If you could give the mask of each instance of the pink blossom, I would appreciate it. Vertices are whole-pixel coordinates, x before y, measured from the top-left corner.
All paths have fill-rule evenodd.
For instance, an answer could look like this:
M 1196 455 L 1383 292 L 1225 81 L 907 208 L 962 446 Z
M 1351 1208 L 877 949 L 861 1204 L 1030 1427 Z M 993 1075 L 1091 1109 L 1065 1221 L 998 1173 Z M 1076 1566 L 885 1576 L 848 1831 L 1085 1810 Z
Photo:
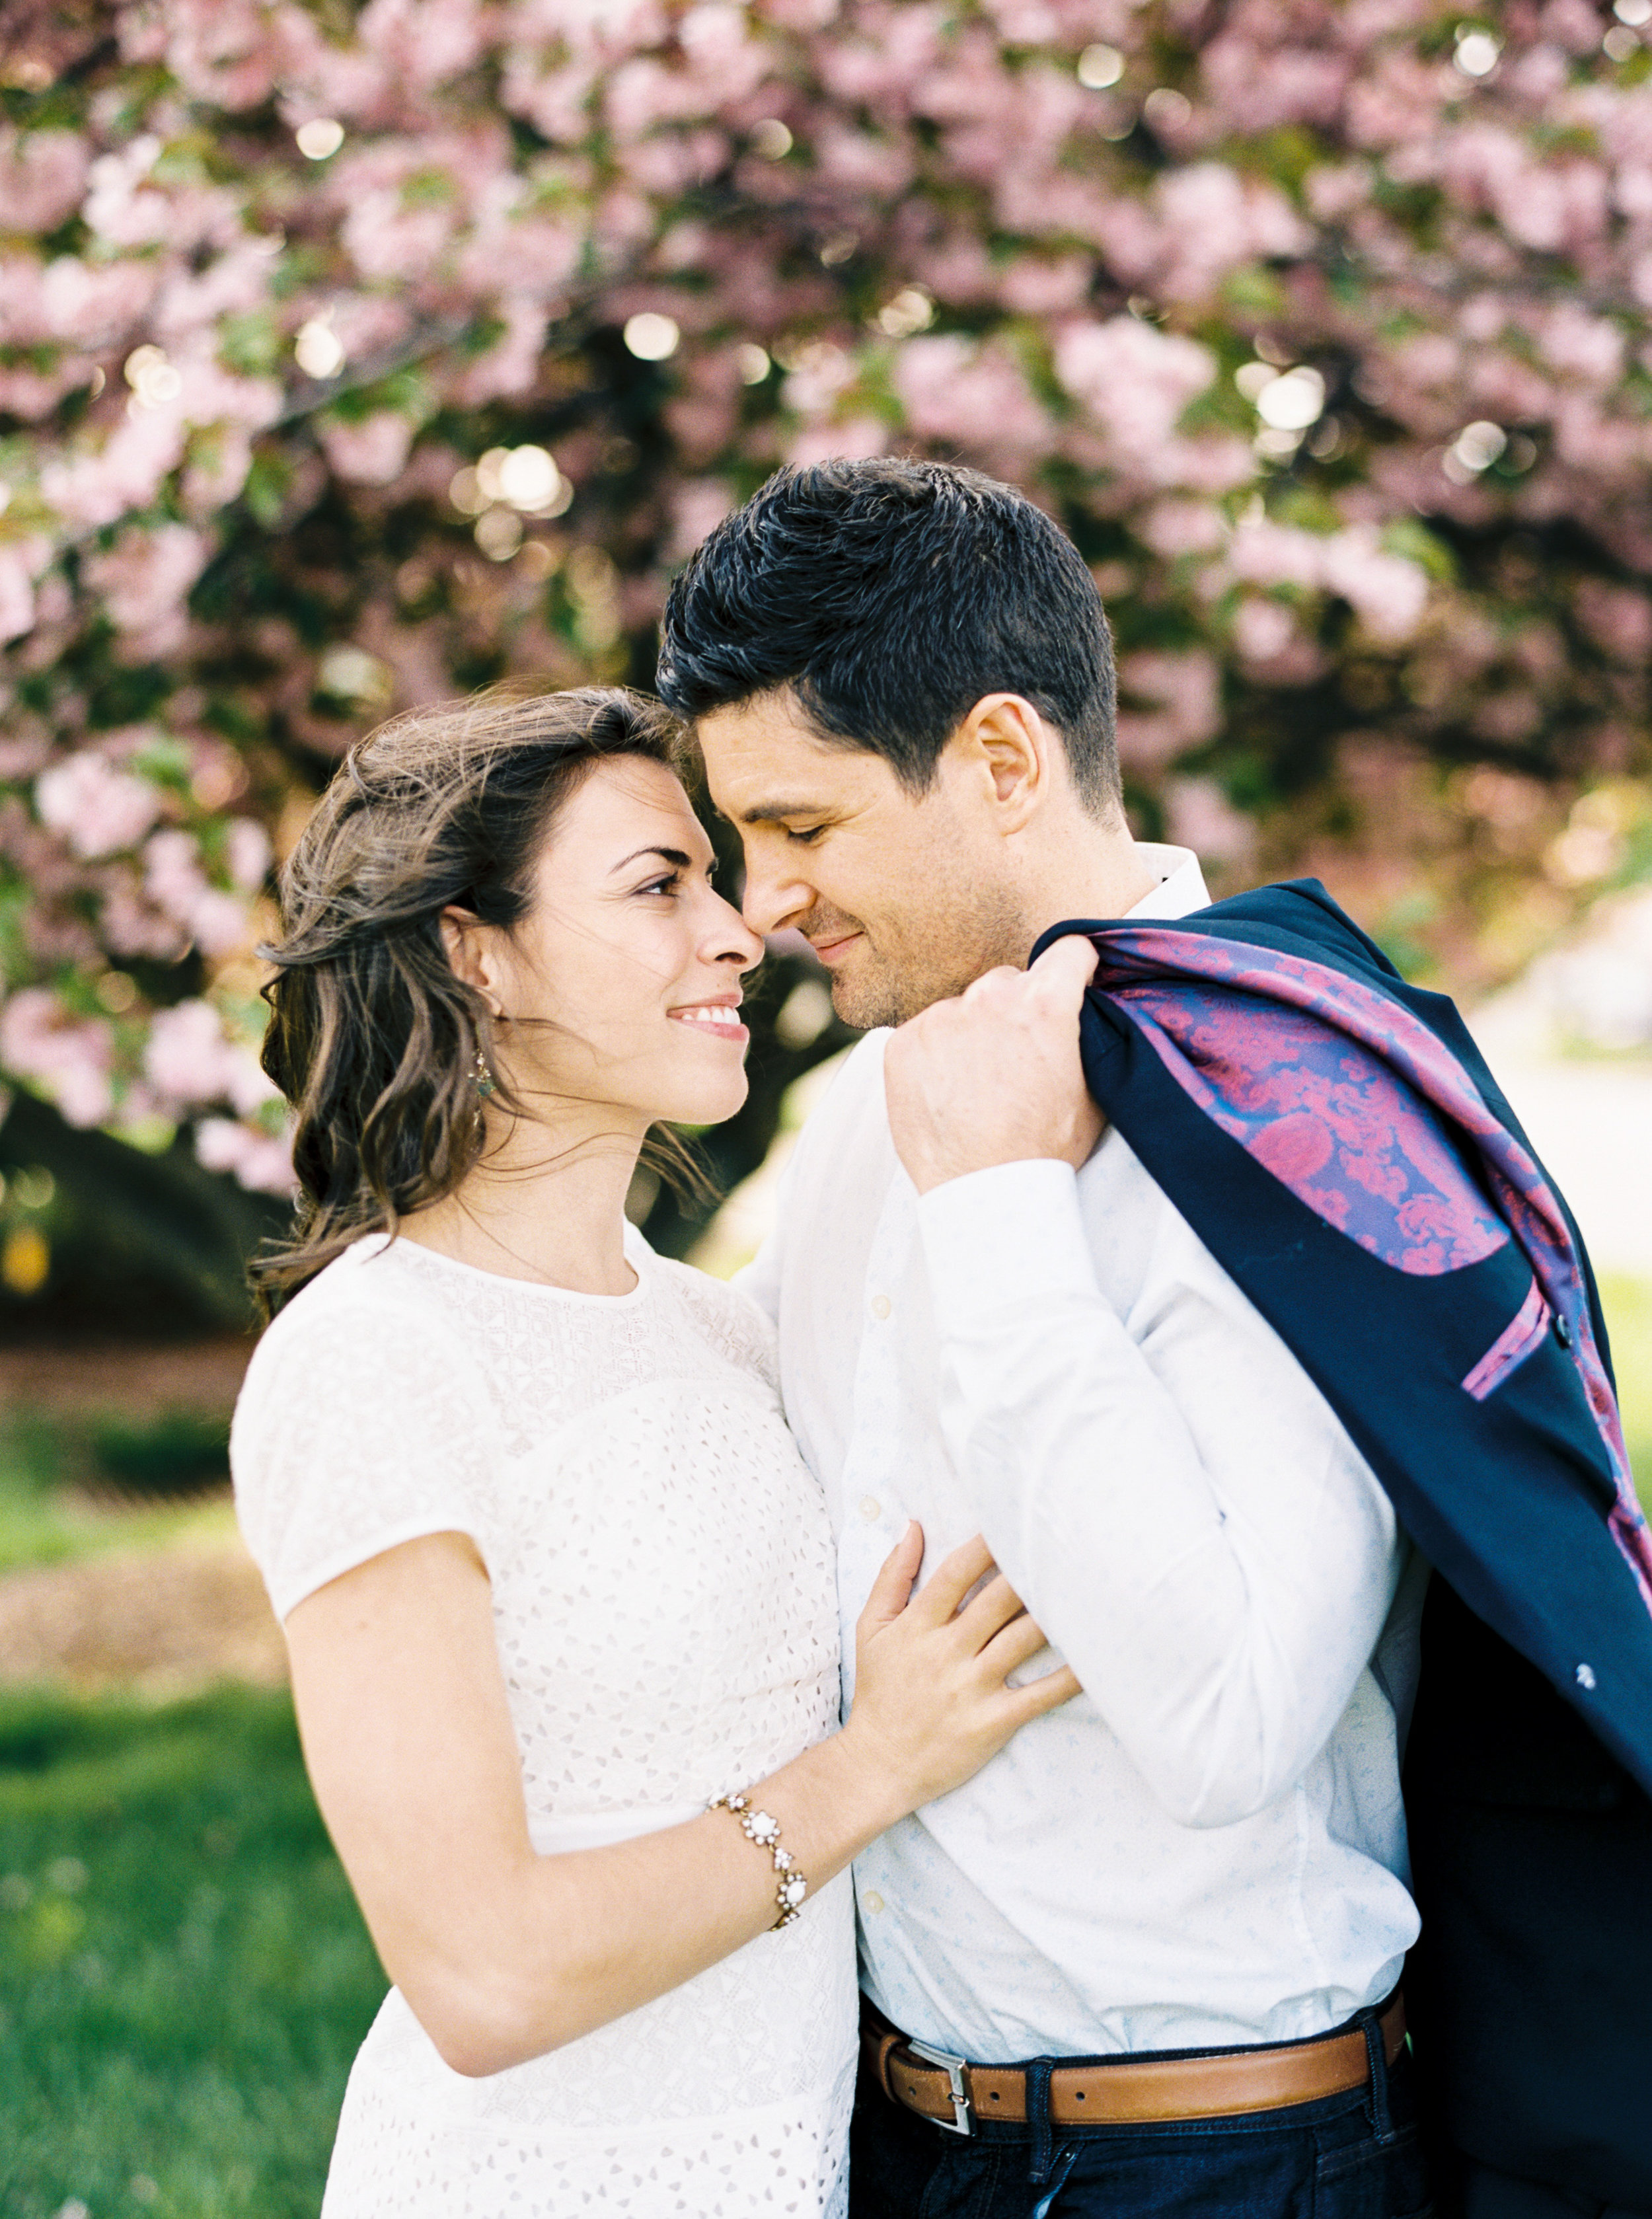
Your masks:
M 1215 375 L 1215 361 L 1206 348 L 1180 335 L 1163 333 L 1126 314 L 1103 323 L 1073 322 L 1062 328 L 1055 341 L 1054 364 L 1058 379 L 1102 426 L 1112 452 L 1124 468 L 1139 467 L 1174 430 L 1188 403 L 1208 387 Z
M 998 291 L 1004 306 L 1016 314 L 1042 318 L 1064 313 L 1080 305 L 1089 291 L 1092 272 L 1088 259 L 1077 254 L 1050 259 L 1027 258 L 1012 262 L 1002 275 Z
M 39 563 L 48 551 L 43 543 L 37 538 L 25 542 L 0 543 L 0 643 L 21 637 L 30 631 L 35 621 L 35 580 Z
M 35 805 L 42 824 L 65 836 L 75 854 L 91 860 L 136 846 L 160 815 L 161 799 L 156 789 L 145 780 L 115 768 L 105 755 L 88 749 L 40 773 L 34 789 Z
M 1212 552 L 1224 544 L 1227 534 L 1220 513 L 1206 501 L 1181 499 L 1165 499 L 1157 501 L 1143 516 L 1140 527 L 1142 538 L 1155 553 L 1170 561 L 1192 554 Z
M 400 475 L 407 461 L 415 426 L 399 411 L 380 410 L 358 421 L 328 419 L 321 426 L 322 444 L 334 474 L 350 483 L 387 485 Z
M 195 1134 L 196 1155 L 208 1170 L 233 1174 L 243 1186 L 253 1190 L 283 1195 L 290 1193 L 295 1184 L 289 1136 L 271 1136 L 257 1125 L 212 1116 L 199 1122 Z
M 1216 780 L 1202 778 L 1175 778 L 1166 781 L 1165 796 L 1170 837 L 1175 843 L 1193 848 L 1202 859 L 1214 863 L 1241 865 L 1250 862 L 1256 848 L 1256 828 L 1253 821 L 1236 810 Z
M 1201 300 L 1231 270 L 1255 258 L 1289 256 L 1306 252 L 1313 236 L 1277 188 L 1241 177 L 1225 164 L 1205 162 L 1164 172 L 1152 196 L 1162 227 L 1160 287 L 1168 298 Z
M 980 346 L 958 334 L 910 339 L 901 350 L 895 363 L 894 382 L 911 430 L 918 438 L 1000 453 L 1037 451 L 1047 440 L 1049 426 L 1014 359 L 1001 346 Z
M 32 1081 L 53 1099 L 66 1122 L 85 1128 L 106 1120 L 113 1109 L 113 1041 L 109 1024 L 101 1019 L 72 1018 L 53 992 L 45 988 L 27 988 L 12 995 L 0 1011 L 0 1061 L 18 1078 Z
M 204 567 L 210 550 L 203 535 L 183 525 L 165 524 L 149 531 L 128 530 L 107 550 L 85 557 L 82 575 L 91 591 L 100 596 L 112 624 L 149 658 L 158 659 L 181 645 L 187 628 L 187 595 Z
M 1230 544 L 1230 560 L 1234 571 L 1240 578 L 1259 585 L 1291 584 L 1306 587 L 1316 587 L 1323 579 L 1323 538 L 1299 527 L 1287 527 L 1264 518 L 1243 522 L 1234 531 Z
M 341 229 L 342 240 L 361 276 L 370 280 L 407 281 L 424 277 L 448 244 L 458 214 L 453 204 L 406 203 L 400 186 L 389 185 L 363 193 L 349 208 Z
M 1201 650 L 1179 653 L 1141 650 L 1121 659 L 1119 670 L 1120 692 L 1127 704 L 1133 699 L 1158 705 L 1151 713 L 1127 705 L 1121 707 L 1117 721 L 1119 752 L 1122 761 L 1148 768 L 1162 763 L 1211 738 L 1220 722 L 1220 674 L 1214 656 Z
M 847 348 L 822 340 L 810 345 L 804 351 L 785 381 L 784 395 L 786 405 L 800 416 L 813 417 L 825 414 L 833 407 L 841 394 L 857 379 L 857 366 Z
M 245 892 L 255 892 L 261 887 L 269 870 L 272 854 L 270 839 L 262 825 L 249 817 L 231 818 L 226 831 L 226 855 L 229 873 L 236 886 Z
M 455 382 L 454 396 L 461 404 L 473 408 L 531 388 L 544 350 L 548 318 L 543 307 L 523 295 L 507 296 L 499 306 L 503 331 L 494 346 L 470 363 Z
M 159 911 L 182 928 L 205 954 L 225 954 L 240 946 L 246 935 L 247 918 L 245 899 L 211 885 L 202 869 L 198 843 L 193 836 L 177 828 L 158 831 L 146 843 L 144 892 Z
M 1388 642 L 1401 641 L 1412 636 L 1421 619 L 1429 591 L 1425 574 L 1414 561 L 1382 550 L 1373 529 L 1354 525 L 1325 540 L 1322 577 L 1326 589 L 1346 599 L 1373 637 Z
M 849 192 L 893 196 L 902 191 L 910 181 L 915 166 L 913 155 L 904 145 L 875 138 L 864 132 L 834 127 L 819 134 L 816 140 L 816 158 L 823 175 L 835 185 Z
M 1298 635 L 1290 611 L 1277 601 L 1247 596 L 1239 603 L 1233 619 L 1233 643 L 1247 662 L 1266 663 L 1286 653 Z
M 1652 654 L 1652 601 L 1643 589 L 1611 585 L 1599 579 L 1581 581 L 1577 594 L 1579 612 L 1592 636 L 1615 657 L 1629 664 L 1643 667 Z
M 69 130 L 47 128 L 22 134 L 9 127 L 0 129 L 0 208 L 5 210 L 5 228 L 21 233 L 50 233 L 77 208 L 85 183 L 90 163 L 84 140 Z
M 248 1047 L 227 1035 L 219 1011 L 210 1004 L 197 998 L 159 1011 L 152 1021 L 144 1055 L 144 1074 L 166 1102 L 183 1110 L 197 1104 L 227 1099 L 243 1116 L 276 1095 Z
M 1624 331 L 1608 317 L 1592 315 L 1574 302 L 1559 303 L 1546 317 L 1539 342 L 1543 356 L 1554 369 L 1593 385 L 1615 383 L 1623 375 L 1626 349 Z
M 481 54 L 485 34 L 484 16 L 475 0 L 370 0 L 357 19 L 357 36 L 398 78 L 425 90 L 469 71 Z
M 736 505 L 731 489 L 724 480 L 688 480 L 680 487 L 672 502 L 672 531 L 669 546 L 669 560 L 684 561 Z
M 1370 164 L 1360 159 L 1318 166 L 1309 171 L 1303 181 L 1303 191 L 1313 214 L 1321 222 L 1334 223 L 1369 204 L 1376 181 Z
M 854 416 L 845 420 L 813 426 L 796 435 L 787 448 L 786 459 L 801 466 L 837 458 L 852 460 L 866 458 L 886 451 L 890 443 L 889 427 L 882 420 L 872 416 Z
M 1201 55 L 1201 71 L 1207 90 L 1233 128 L 1248 133 L 1265 131 L 1292 123 L 1328 124 L 1338 114 L 1351 71 L 1351 59 L 1345 54 L 1303 47 L 1282 47 L 1265 53 L 1242 34 L 1219 34 Z
M 143 314 L 155 291 L 157 273 L 152 266 L 141 260 L 115 261 L 96 266 L 73 256 L 60 256 L 44 267 L 39 285 L 40 336 L 56 339 L 87 349 L 111 344 Z
M 165 25 L 165 58 L 170 70 L 196 98 L 235 111 L 259 105 L 282 78 L 298 74 L 316 55 L 321 41 L 301 8 L 286 3 L 266 9 L 255 0 L 169 0 L 162 16 Z

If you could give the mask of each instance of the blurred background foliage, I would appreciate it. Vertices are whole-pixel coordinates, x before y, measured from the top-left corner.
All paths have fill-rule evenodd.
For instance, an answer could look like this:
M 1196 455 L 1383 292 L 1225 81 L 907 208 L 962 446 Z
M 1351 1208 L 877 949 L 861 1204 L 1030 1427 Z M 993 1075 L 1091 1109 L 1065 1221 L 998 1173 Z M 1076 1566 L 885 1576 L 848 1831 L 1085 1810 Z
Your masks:
M 19 1097 L 1 1136 L 0 1301 L 16 1327 L 92 1307 L 195 1326 L 239 1319 L 238 1255 L 277 1212 L 287 1175 L 281 1115 L 257 1068 L 258 939 L 270 929 L 270 872 L 349 742 L 387 712 L 516 674 L 649 681 L 668 577 L 710 525 L 783 459 L 904 450 L 960 457 L 1023 485 L 1071 530 L 1104 589 L 1121 650 L 1122 748 L 1137 829 L 1197 845 L 1219 884 L 1317 870 L 1411 971 L 1475 996 L 1512 977 L 1593 900 L 1652 873 L 1645 668 L 1651 633 L 1652 0 L 1513 0 L 1478 16 L 1415 0 L 12 0 L 0 33 L 0 1061 Z M 749 1111 L 711 1145 L 728 1179 L 761 1162 L 788 1084 L 837 1042 L 800 958 L 779 956 L 759 1029 Z M 700 1217 L 663 1197 L 649 1220 L 661 1246 L 687 1246 Z

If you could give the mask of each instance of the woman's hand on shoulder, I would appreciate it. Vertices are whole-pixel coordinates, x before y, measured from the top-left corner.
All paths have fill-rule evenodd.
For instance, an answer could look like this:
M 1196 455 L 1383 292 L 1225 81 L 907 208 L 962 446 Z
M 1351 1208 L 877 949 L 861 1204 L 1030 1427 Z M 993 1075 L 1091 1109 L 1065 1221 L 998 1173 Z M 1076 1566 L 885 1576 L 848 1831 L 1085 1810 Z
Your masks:
M 1045 1637 L 995 1564 L 980 1536 L 947 1555 L 917 1593 L 911 1591 L 924 1553 L 922 1531 L 912 1523 L 883 1566 L 856 1629 L 856 1698 L 844 1737 L 860 1764 L 878 1774 L 901 1817 L 961 1785 L 1001 1750 L 1022 1726 L 1080 1693 L 1078 1679 L 1066 1666 L 1020 1687 L 1008 1686 L 1008 1677 L 1046 1645 Z

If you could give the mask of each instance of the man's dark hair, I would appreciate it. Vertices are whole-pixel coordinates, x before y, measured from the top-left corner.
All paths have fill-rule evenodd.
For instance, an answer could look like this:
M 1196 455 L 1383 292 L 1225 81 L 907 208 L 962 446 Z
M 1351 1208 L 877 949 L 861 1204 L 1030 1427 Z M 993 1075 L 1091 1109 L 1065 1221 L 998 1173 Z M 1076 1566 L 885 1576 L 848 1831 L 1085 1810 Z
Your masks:
M 788 684 L 821 736 L 882 755 L 910 791 L 926 791 L 946 743 L 977 700 L 995 691 L 1021 694 L 1063 734 L 1076 786 L 1087 808 L 1102 816 L 1119 804 L 1114 662 L 1102 601 L 1084 559 L 1059 528 L 1019 491 L 972 470 L 936 462 L 884 457 L 784 468 L 708 536 L 670 590 L 656 687 L 668 706 L 690 719 Z

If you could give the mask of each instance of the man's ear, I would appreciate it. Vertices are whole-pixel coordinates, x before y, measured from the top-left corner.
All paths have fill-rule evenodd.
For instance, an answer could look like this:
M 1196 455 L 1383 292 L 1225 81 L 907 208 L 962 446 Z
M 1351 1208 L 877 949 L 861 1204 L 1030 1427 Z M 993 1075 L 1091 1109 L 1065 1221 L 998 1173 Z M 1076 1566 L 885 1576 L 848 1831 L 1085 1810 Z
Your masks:
M 439 922 L 444 949 L 455 976 L 482 995 L 496 1019 L 503 1015 L 497 971 L 497 930 L 466 911 L 450 906 L 442 911 Z
M 1039 713 L 1022 696 L 997 693 L 981 698 L 962 720 L 952 743 L 990 780 L 1000 829 L 1006 832 L 1022 830 L 1047 793 L 1051 784 L 1053 735 Z

